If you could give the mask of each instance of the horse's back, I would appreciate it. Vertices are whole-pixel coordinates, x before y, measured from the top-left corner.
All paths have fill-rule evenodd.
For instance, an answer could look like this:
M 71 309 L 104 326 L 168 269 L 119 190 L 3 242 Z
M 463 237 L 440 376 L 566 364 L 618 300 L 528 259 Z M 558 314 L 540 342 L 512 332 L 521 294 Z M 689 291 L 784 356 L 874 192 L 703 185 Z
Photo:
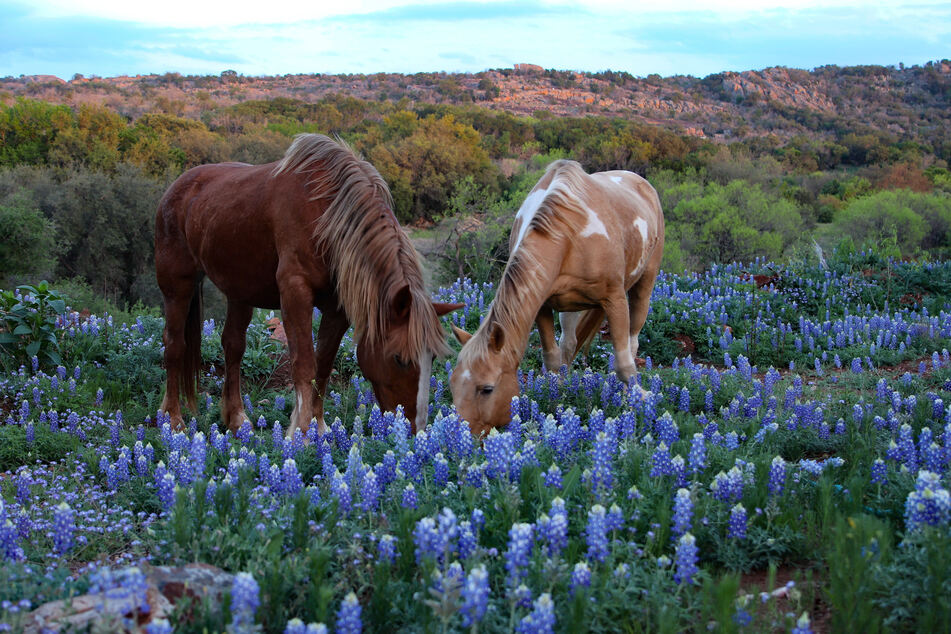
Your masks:
M 156 218 L 156 264 L 158 269 L 161 261 L 187 260 L 195 270 L 203 272 L 228 296 L 257 306 L 273 306 L 277 301 L 275 274 L 282 254 L 294 253 L 309 266 L 314 255 L 310 246 L 310 232 L 299 229 L 314 219 L 301 217 L 302 211 L 308 208 L 305 187 L 292 185 L 297 181 L 284 177 L 273 177 L 274 164 L 252 165 L 237 163 L 221 163 L 200 166 L 187 170 L 168 188 L 159 205 Z

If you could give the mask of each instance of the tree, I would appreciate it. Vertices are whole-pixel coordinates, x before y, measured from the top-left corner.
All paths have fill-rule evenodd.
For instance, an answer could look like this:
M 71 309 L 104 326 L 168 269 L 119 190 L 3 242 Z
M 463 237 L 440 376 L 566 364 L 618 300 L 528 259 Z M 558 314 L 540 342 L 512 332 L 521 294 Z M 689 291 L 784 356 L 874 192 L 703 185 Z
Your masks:
M 6 285 L 13 281 L 28 278 L 40 278 L 48 276 L 54 265 L 55 228 L 32 203 L 28 196 L 21 192 L 5 203 L 0 204 L 0 283 Z

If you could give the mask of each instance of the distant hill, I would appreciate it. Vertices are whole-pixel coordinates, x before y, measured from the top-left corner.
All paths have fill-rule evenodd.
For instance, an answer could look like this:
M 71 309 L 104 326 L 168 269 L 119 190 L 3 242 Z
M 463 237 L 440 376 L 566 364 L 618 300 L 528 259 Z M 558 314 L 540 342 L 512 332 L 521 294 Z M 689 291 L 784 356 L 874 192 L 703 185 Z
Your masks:
M 726 141 L 770 134 L 785 138 L 801 135 L 829 138 L 866 129 L 890 135 L 898 142 L 909 141 L 925 145 L 940 157 L 951 144 L 951 61 L 944 60 L 920 66 L 823 66 L 810 71 L 778 67 L 755 71 L 717 73 L 703 78 L 684 76 L 638 78 L 624 72 L 583 73 L 544 69 L 532 64 L 516 64 L 512 69 L 498 69 L 472 74 L 424 73 L 413 74 L 331 75 L 324 74 L 247 77 L 228 70 L 217 76 L 185 76 L 174 74 L 103 78 L 76 76 L 68 81 L 45 75 L 0 78 L 0 97 L 23 96 L 64 104 L 101 103 L 132 119 L 156 111 L 198 119 L 203 111 L 250 100 L 285 97 L 312 103 L 334 93 L 372 100 L 406 100 L 408 105 L 420 103 L 473 104 L 518 115 L 546 116 L 614 116 L 664 127 L 683 134 Z

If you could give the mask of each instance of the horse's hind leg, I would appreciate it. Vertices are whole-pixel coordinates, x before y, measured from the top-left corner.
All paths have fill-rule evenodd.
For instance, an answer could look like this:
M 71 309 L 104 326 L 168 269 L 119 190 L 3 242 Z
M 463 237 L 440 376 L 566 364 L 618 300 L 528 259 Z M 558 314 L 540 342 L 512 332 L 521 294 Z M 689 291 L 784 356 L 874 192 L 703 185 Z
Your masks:
M 580 311 L 578 312 L 561 312 L 559 316 L 562 333 L 559 343 L 560 356 L 563 364 L 570 365 L 575 356 L 578 348 L 577 329 L 579 323 L 584 313 Z
M 552 372 L 558 372 L 562 364 L 561 354 L 556 344 L 554 328 L 554 318 L 552 308 L 543 305 L 539 310 L 536 317 L 536 323 L 538 327 L 543 353 L 544 365 L 547 371 Z
M 222 391 L 221 414 L 223 423 L 235 434 L 247 418 L 241 395 L 241 362 L 246 346 L 246 335 L 254 307 L 229 301 L 225 323 L 222 333 L 222 344 L 225 361 L 225 377 Z
M 630 342 L 632 354 L 636 358 L 639 346 L 639 334 L 646 322 L 651 296 L 659 270 L 662 253 L 662 248 L 656 249 L 642 275 L 632 287 L 627 291 L 630 317 Z
M 163 333 L 164 357 L 166 372 L 166 387 L 160 410 L 167 413 L 172 429 L 179 430 L 184 428 L 180 399 L 183 388 L 189 401 L 189 407 L 195 409 L 195 383 L 197 375 L 194 358 L 200 354 L 200 291 L 201 275 L 180 258 L 166 258 L 161 255 L 165 250 L 156 250 L 160 253 L 156 259 L 157 278 L 164 300 L 165 325 Z

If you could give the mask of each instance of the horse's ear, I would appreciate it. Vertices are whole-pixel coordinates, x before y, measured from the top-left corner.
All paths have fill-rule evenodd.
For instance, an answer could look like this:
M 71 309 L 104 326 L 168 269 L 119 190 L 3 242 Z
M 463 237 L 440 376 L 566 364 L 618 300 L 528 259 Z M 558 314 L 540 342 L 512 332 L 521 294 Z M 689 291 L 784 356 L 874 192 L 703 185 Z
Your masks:
M 464 345 L 471 339 L 473 335 L 458 327 L 453 324 L 451 327 L 454 334 L 458 341 L 463 345 Z
M 500 352 L 504 344 L 504 331 L 498 322 L 493 322 L 490 328 L 489 333 L 488 345 L 489 349 L 495 352 Z
M 392 316 L 397 322 L 404 321 L 409 318 L 412 302 L 412 295 L 408 283 L 398 290 L 394 295 L 390 307 L 392 312 Z
M 451 303 L 433 302 L 432 304 L 437 316 L 441 317 L 453 311 L 464 307 L 465 303 Z

